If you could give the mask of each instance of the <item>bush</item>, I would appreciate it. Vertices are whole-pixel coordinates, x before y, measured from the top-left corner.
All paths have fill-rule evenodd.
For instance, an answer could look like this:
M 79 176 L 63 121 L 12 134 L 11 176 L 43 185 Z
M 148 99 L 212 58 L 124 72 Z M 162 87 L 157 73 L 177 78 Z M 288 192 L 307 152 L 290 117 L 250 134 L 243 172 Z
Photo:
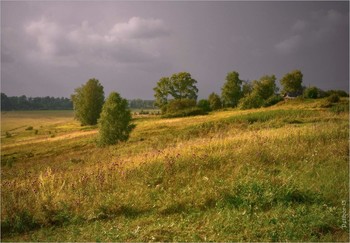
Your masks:
M 239 105 L 240 109 L 248 109 L 257 108 L 261 107 L 264 103 L 264 101 L 260 96 L 253 92 L 254 93 L 252 93 L 245 97 L 240 100 L 240 104 Z
M 166 107 L 166 113 L 175 113 L 179 111 L 193 107 L 197 106 L 196 105 L 196 101 L 192 99 L 174 99 L 169 102 Z
M 303 94 L 304 98 L 308 98 L 315 99 L 320 98 L 321 94 L 320 96 L 320 91 L 317 87 L 313 86 L 311 87 L 309 87 L 304 90 Z
M 186 109 L 185 109 L 170 113 L 167 113 L 162 116 L 163 118 L 167 118 L 184 117 L 189 116 L 202 115 L 206 115 L 207 113 L 207 112 L 203 110 L 199 107 L 191 107 Z
M 202 99 L 201 101 L 200 99 L 197 105 L 198 107 L 207 112 L 211 111 L 211 109 L 209 101 L 205 99 Z
M 336 103 L 340 101 L 340 97 L 336 94 L 334 94 L 330 95 L 328 98 L 327 96 L 327 101 L 331 103 Z
M 125 141 L 129 138 L 129 134 L 135 126 L 134 124 L 129 124 L 132 118 L 130 110 L 128 108 L 128 104 L 127 100 L 122 98 L 118 93 L 112 92 L 108 98 L 103 106 L 100 118 L 98 122 L 99 124 L 99 144 L 103 146 L 115 144 L 119 141 Z
M 264 107 L 268 107 L 276 104 L 281 101 L 283 101 L 283 97 L 280 95 L 273 95 L 271 96 L 265 101 L 263 105 Z
M 26 130 L 33 130 L 33 128 L 34 127 L 30 126 L 25 129 Z
M 330 95 L 335 94 L 341 97 L 349 97 L 349 95 L 346 91 L 340 90 L 329 90 L 325 92 L 325 96 L 332 96 Z

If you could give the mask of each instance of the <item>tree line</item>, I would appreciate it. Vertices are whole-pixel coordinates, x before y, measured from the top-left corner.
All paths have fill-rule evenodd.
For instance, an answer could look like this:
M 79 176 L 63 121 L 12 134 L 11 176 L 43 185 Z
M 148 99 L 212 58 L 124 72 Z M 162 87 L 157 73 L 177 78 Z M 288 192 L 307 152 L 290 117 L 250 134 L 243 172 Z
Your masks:
M 204 114 L 209 111 L 230 107 L 233 108 L 237 107 L 241 109 L 248 109 L 271 106 L 287 98 L 303 97 L 308 98 L 320 98 L 332 95 L 347 97 L 348 95 L 345 91 L 337 90 L 324 91 L 314 86 L 310 87 L 303 86 L 303 73 L 299 70 L 293 70 L 283 76 L 280 80 L 282 90 L 280 91 L 276 83 L 277 79 L 275 75 L 264 75 L 257 80 L 249 81 L 243 80 L 239 77 L 239 73 L 235 71 L 228 72 L 221 90 L 221 95 L 212 92 L 207 99 L 202 99 L 197 102 L 197 94 L 198 90 L 196 86 L 197 81 L 191 77 L 191 74 L 186 72 L 177 73 L 169 77 L 162 77 L 158 82 L 154 89 L 155 93 L 155 105 L 161 109 L 164 117 L 171 117 Z
M 8 96 L 4 93 L 1 93 L 1 111 L 20 110 L 73 110 L 73 104 L 71 98 L 59 97 L 48 97 L 50 96 L 42 97 L 28 97 L 24 95 L 20 96 Z M 132 99 L 128 101 L 128 107 L 132 109 L 155 109 L 154 100 Z
M 73 109 L 73 105 L 71 100 L 67 98 L 62 97 L 58 98 L 46 96 L 47 97 L 26 97 L 25 95 L 19 96 L 8 96 L 1 92 L 1 111 L 18 110 L 69 110 Z

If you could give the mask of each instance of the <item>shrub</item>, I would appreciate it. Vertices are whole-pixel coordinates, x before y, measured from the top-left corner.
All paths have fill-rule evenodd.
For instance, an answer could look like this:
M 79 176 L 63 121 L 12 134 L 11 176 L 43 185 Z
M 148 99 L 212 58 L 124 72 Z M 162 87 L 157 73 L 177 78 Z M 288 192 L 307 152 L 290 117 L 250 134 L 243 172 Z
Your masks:
M 264 103 L 263 106 L 266 107 L 274 105 L 283 100 L 283 97 L 280 95 L 274 95 L 270 96 Z
M 26 130 L 33 130 L 33 128 L 34 127 L 30 126 L 25 129 Z
M 340 101 L 340 97 L 336 94 L 334 94 L 330 95 L 328 98 L 327 96 L 327 101 L 332 103 L 336 103 Z
M 9 132 L 7 130 L 5 135 L 7 139 L 8 138 L 12 137 L 12 134 Z
M 248 109 L 257 108 L 261 107 L 264 103 L 264 101 L 259 95 L 254 92 L 241 99 L 239 107 L 241 108 L 239 109 Z
M 161 117 L 166 118 L 184 117 L 189 116 L 202 115 L 206 115 L 207 113 L 207 112 L 203 110 L 199 107 L 191 107 L 189 108 L 184 109 L 174 112 L 165 114 Z
M 132 118 L 130 110 L 128 108 L 128 104 L 127 100 L 122 98 L 118 93 L 112 92 L 109 96 L 102 108 L 101 116 L 99 120 L 99 144 L 103 146 L 104 145 L 109 145 L 117 143 L 119 141 L 125 141 L 129 138 L 129 134 L 135 126 L 134 124 L 129 124 Z
M 318 98 L 322 95 L 320 95 L 320 91 L 317 87 L 313 86 L 311 87 L 309 87 L 304 90 L 303 95 L 305 98 L 309 98 L 314 99 Z
M 349 95 L 346 91 L 340 90 L 329 90 L 325 92 L 325 96 L 332 96 L 330 95 L 335 94 L 341 97 L 349 97 Z
M 166 109 L 166 113 L 175 113 L 181 110 L 182 110 L 197 106 L 196 105 L 196 101 L 192 99 L 174 99 L 176 100 L 171 100 L 167 105 Z
M 209 101 L 205 99 L 202 99 L 201 101 L 200 99 L 197 105 L 198 107 L 207 112 L 211 111 L 211 109 Z

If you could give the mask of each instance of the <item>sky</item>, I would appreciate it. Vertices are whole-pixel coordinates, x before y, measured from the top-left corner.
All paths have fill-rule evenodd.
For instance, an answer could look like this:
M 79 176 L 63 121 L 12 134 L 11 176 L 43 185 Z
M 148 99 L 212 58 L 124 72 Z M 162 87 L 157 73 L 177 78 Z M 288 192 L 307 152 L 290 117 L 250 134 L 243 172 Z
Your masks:
M 211 92 L 220 93 L 228 72 L 237 70 L 242 80 L 255 80 L 264 75 L 276 75 L 278 84 L 283 75 L 296 69 L 302 70 L 304 86 L 316 86 L 324 90 L 333 89 L 349 90 L 349 2 L 312 2 L 296 1 L 292 2 L 270 1 L 266 2 L 206 1 L 129 2 L 111 1 L 102 2 L 90 1 L 1 1 L 1 92 L 11 95 L 70 97 L 74 90 L 91 78 L 97 78 L 104 87 L 106 97 L 112 91 L 118 92 L 125 98 L 153 99 L 153 89 L 160 78 L 184 71 L 189 72 L 197 82 L 199 98 L 207 98 Z

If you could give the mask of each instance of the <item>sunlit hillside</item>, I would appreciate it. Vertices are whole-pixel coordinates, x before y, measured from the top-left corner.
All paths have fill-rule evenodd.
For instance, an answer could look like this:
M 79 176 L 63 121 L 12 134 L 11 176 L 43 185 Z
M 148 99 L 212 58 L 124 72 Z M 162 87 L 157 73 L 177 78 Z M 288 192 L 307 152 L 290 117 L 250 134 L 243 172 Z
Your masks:
M 82 127 L 74 120 L 72 111 L 3 112 L 1 123 L 1 200 L 1 241 L 347 241 L 349 231 L 343 227 L 343 210 L 349 206 L 349 162 L 349 103 L 346 97 L 338 103 L 326 108 L 322 105 L 326 100 L 293 100 L 282 102 L 272 107 L 242 111 L 234 109 L 213 112 L 208 115 L 183 118 L 163 119 L 155 115 L 135 116 L 133 121 L 136 125 L 128 141 L 104 148 L 96 147 L 97 127 Z

